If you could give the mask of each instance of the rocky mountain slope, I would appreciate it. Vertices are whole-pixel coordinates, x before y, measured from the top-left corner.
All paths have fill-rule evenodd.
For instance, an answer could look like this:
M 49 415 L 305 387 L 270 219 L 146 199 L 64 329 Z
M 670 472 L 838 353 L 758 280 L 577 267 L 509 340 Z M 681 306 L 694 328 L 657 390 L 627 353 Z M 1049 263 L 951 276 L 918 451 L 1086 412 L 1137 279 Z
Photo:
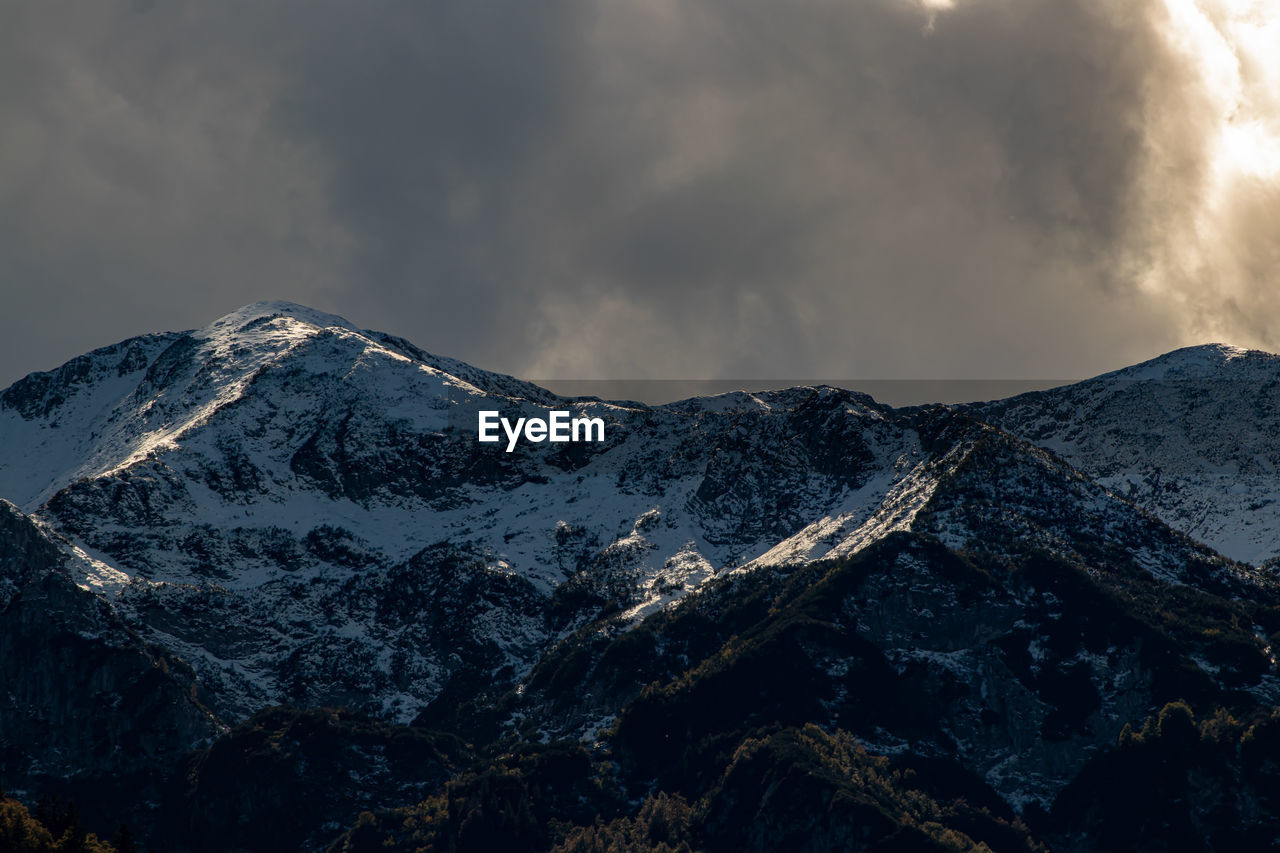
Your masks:
M 83 550 L 85 571 L 78 582 L 97 591 L 151 640 L 174 651 L 194 666 L 218 713 L 233 720 L 271 703 L 345 704 L 402 722 L 411 719 L 460 667 L 510 674 L 528 667 L 558 629 L 607 605 L 632 606 L 671 600 L 732 563 L 752 558 L 838 500 L 868 513 L 883 487 L 906 473 L 918 452 L 910 432 L 894 426 L 872 401 L 830 388 L 656 409 L 591 401 L 560 401 L 534 386 L 439 359 L 389 337 L 355 330 L 345 321 L 287 304 L 250 306 L 193 333 L 137 339 L 92 353 L 51 374 L 35 374 L 4 392 L 0 444 L 25 450 L 0 461 L 0 491 Z M 475 441 L 476 413 L 487 406 L 510 414 L 543 412 L 553 403 L 608 422 L 604 444 L 525 445 L 514 453 Z
M 1188 350 L 1074 386 L 977 406 L 898 409 L 828 386 L 725 395 L 656 406 L 557 396 L 528 383 L 431 355 L 406 342 L 291 303 L 257 303 L 191 332 L 137 337 L 28 377 L 0 394 L 0 669 L 0 773 L 11 790 L 76 797 L 127 776 L 148 782 L 95 801 L 102 816 L 120 814 L 170 849 L 319 849 L 372 808 L 337 844 L 420 845 L 445 836 L 497 843 L 462 827 L 486 809 L 525 815 L 501 835 L 505 849 L 571 843 L 570 825 L 630 833 L 657 814 L 708 827 L 679 837 L 705 849 L 768 849 L 816 820 L 832 844 L 849 842 L 850 819 L 928 838 L 1063 844 L 1081 801 L 1059 815 L 1054 804 L 1115 747 L 1122 731 L 1180 699 L 1240 722 L 1264 718 L 1280 698 L 1272 641 L 1280 641 L 1280 584 L 1264 558 L 1280 552 L 1280 531 L 1266 511 L 1280 451 L 1267 417 L 1280 358 L 1217 347 Z M 505 446 L 475 441 L 478 412 L 542 416 L 552 407 L 605 421 L 604 442 Z M 790 763 L 818 774 L 822 796 L 851 797 L 866 808 L 813 815 L 798 789 L 762 835 L 739 836 L 742 802 Z M 545 772 L 560 780 L 550 800 L 532 792 Z
M 1258 565 L 1280 554 L 1280 356 L 1216 344 L 1178 350 L 1150 361 L 1072 385 L 967 407 L 968 412 L 1056 453 L 1102 485 L 1151 511 L 1170 525 L 1235 559 Z

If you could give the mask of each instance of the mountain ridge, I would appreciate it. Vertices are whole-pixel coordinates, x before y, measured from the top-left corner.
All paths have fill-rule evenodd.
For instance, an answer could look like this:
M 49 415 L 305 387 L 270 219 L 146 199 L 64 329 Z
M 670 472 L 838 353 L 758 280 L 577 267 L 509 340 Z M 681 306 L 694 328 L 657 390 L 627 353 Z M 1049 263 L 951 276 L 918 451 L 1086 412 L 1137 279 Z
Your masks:
M 292 303 L 254 303 L 199 330 L 136 337 L 24 379 L 0 394 L 0 446 L 23 449 L 0 457 L 1 563 L 9 603 L 0 613 L 0 633 L 20 664 L 41 606 L 54 626 L 95 617 L 125 651 L 100 656 L 107 684 L 146 683 L 166 735 L 133 763 L 83 746 L 92 703 L 123 738 L 137 736 L 129 708 L 60 684 L 32 681 L 22 701 L 0 702 L 0 722 L 26 733 L 43 701 L 68 732 L 58 749 L 0 733 L 4 777 L 30 789 L 50 783 L 49 767 L 73 780 L 165 769 L 222 781 L 228 744 L 297 726 L 318 738 L 356 738 L 351 778 L 368 778 L 384 800 L 422 789 L 361 764 L 386 754 L 381 739 L 431 726 L 476 745 L 572 740 L 590 768 L 614 753 L 629 785 L 706 797 L 738 745 L 766 726 L 839 730 L 884 753 L 951 763 L 992 801 L 1044 809 L 1129 724 L 1177 699 L 1254 714 L 1280 701 L 1280 585 L 1273 567 L 1204 545 L 1202 509 L 1218 507 L 1217 529 L 1250 529 L 1253 553 L 1280 554 L 1280 528 L 1263 524 L 1268 490 L 1280 490 L 1280 433 L 1265 429 L 1272 394 L 1280 395 L 1280 358 L 1218 345 L 1187 349 L 1070 386 L 986 403 L 895 408 L 830 385 L 697 397 L 658 406 L 557 395 L 530 383 L 425 352 L 411 343 Z M 552 407 L 604 419 L 605 442 L 504 449 L 475 441 L 476 411 L 490 407 L 514 418 Z M 472 759 L 424 748 L 433 775 Z M 861 677 L 894 700 L 878 711 L 862 698 Z M 671 744 L 674 731 L 698 742 L 687 762 Z M 1245 488 L 1225 503 L 1214 490 L 1233 475 Z M 322 710 L 338 705 L 379 722 L 371 726 Z M 718 710 L 720 684 L 741 706 Z M 137 819 L 160 828 L 154 804 Z
M 1273 413 L 1280 410 L 1280 357 L 1263 352 L 1216 345 L 1188 349 L 1075 384 L 960 408 L 1056 453 L 1100 483 L 1232 558 L 1259 565 L 1280 555 L 1280 529 L 1272 510 L 1279 498 L 1276 473 L 1280 470 L 1280 423 Z

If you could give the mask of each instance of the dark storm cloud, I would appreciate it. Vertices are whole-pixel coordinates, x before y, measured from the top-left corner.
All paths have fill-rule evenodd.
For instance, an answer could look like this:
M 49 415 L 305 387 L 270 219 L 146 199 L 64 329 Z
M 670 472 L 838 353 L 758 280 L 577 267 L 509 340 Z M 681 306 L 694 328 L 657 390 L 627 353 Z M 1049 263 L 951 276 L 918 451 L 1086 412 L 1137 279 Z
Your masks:
M 268 115 L 287 77 L 270 63 L 278 21 L 240 18 L 228 5 L 187 3 L 143 4 L 53 2 L 7 4 L 0 16 L 0 255 L 4 260 L 0 322 L 0 365 L 9 380 L 31 369 L 46 369 L 89 348 L 145 331 L 201 325 L 233 306 L 268 292 L 324 303 L 348 278 L 342 273 L 349 241 L 324 192 L 325 167 L 311 142 L 281 137 L 268 127 Z
M 409 330 L 429 329 L 426 345 L 455 352 L 517 356 L 528 341 L 518 325 L 535 302 L 533 273 L 522 265 L 536 263 L 537 230 L 522 234 L 517 214 L 522 186 L 542 158 L 553 154 L 559 129 L 569 122 L 591 69 L 583 41 L 590 14 L 572 1 L 501 5 L 447 2 L 397 5 L 387 14 L 329 16 L 300 42 L 293 85 L 275 103 L 274 119 L 284 136 L 315 141 L 335 167 L 330 189 L 334 213 L 358 238 L 356 292 L 370 297 L 372 317 L 408 320 Z M 366 310 L 360 298 L 353 298 L 351 311 Z
M 1195 267 L 1215 267 L 1211 252 L 1175 264 L 1206 198 L 1208 98 L 1187 58 L 1170 49 L 1161 4 L 1066 0 L 959 0 L 953 8 L 904 0 L 646 3 L 23 4 L 0 18 L 0 256 L 6 258 L 0 360 L 5 380 L 131 333 L 201 324 L 243 303 L 269 297 L 302 301 L 479 364 L 537 377 L 1080 376 L 1188 342 Z M 1193 311 L 1242 344 L 1260 339 L 1248 323 L 1266 267 L 1250 233 L 1276 209 L 1272 183 L 1261 182 L 1230 232 L 1246 245 L 1229 290 Z

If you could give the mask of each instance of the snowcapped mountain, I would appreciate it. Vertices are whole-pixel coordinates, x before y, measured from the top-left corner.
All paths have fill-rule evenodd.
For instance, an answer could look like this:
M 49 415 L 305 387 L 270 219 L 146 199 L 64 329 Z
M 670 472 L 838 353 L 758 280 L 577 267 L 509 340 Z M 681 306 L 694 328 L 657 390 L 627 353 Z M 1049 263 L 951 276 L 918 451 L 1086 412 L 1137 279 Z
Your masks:
M 816 521 L 738 571 L 765 566 L 783 567 L 810 561 L 850 556 L 892 532 L 909 531 L 930 535 L 955 550 L 979 550 L 997 556 L 1003 544 L 1016 537 L 1019 549 L 1032 545 L 1106 572 L 1130 562 L 1164 583 L 1208 585 L 1238 595 L 1271 595 L 1278 587 L 1274 574 L 1228 560 L 1117 496 L 1060 459 L 996 428 L 935 410 L 915 419 L 918 430 L 946 450 L 936 452 L 885 491 L 876 510 L 868 516 L 842 513 Z
M 738 719 L 843 727 L 886 752 L 945 757 L 977 775 L 1009 803 L 1049 803 L 1102 745 L 1113 741 L 1124 721 L 1180 696 L 1228 694 L 1245 686 L 1255 702 L 1280 703 L 1280 679 L 1270 649 L 1270 609 L 1280 598 L 1276 576 L 1224 557 L 1116 496 L 1057 458 L 1001 430 L 940 407 L 903 417 L 927 450 L 922 461 L 884 491 L 871 515 L 831 511 L 756 559 L 709 583 L 702 593 L 644 628 L 647 646 L 624 630 L 610 640 L 585 643 L 590 663 L 576 666 L 584 684 L 557 683 L 564 656 L 582 654 L 580 638 L 538 664 L 515 714 L 541 720 L 552 735 L 570 734 L 579 720 L 612 719 L 611 709 L 625 706 L 617 736 L 632 759 L 660 777 L 681 761 L 668 744 L 696 743 Z M 1235 626 L 1229 652 L 1214 629 L 1169 626 L 1228 612 Z M 635 647 L 682 664 L 639 663 Z M 777 624 L 792 626 L 803 638 L 780 638 Z M 745 610 L 756 618 L 737 622 L 724 614 Z M 714 724 L 697 717 L 704 708 L 717 708 Z M 703 633 L 724 645 L 709 655 Z M 725 669 L 724 656 L 752 661 Z M 790 702 L 809 702 L 798 716 Z M 654 697 L 648 683 L 664 685 Z
M 285 803 L 317 755 L 348 782 L 324 802 L 399 805 L 375 797 L 425 796 L 421 782 L 387 770 L 392 744 L 409 730 L 430 779 L 448 779 L 466 751 L 421 740 L 426 725 L 482 745 L 561 738 L 613 744 L 631 784 L 705 794 L 711 781 L 687 770 L 686 748 L 719 773 L 727 756 L 687 744 L 745 743 L 760 726 L 818 725 L 849 732 L 883 752 L 951 763 L 996 803 L 1047 806 L 1127 724 L 1181 696 L 1241 708 L 1280 702 L 1273 643 L 1280 640 L 1280 585 L 1264 558 L 1280 553 L 1280 527 L 1267 509 L 1280 487 L 1280 447 L 1271 417 L 1280 357 L 1219 347 L 1194 348 L 1073 386 L 976 406 L 893 409 L 858 393 L 820 386 L 692 399 L 659 406 L 558 396 L 529 383 L 432 355 L 407 342 L 298 305 L 268 301 L 245 307 L 198 330 L 136 337 L 19 381 L 0 396 L 0 667 L 11 686 L 0 708 L 0 771 L 32 791 L 45 782 L 176 772 L 193 791 L 212 791 L 250 758 L 237 747 L 298 728 L 292 781 L 263 800 Z M 479 411 L 538 417 L 554 407 L 605 422 L 603 442 L 494 444 L 476 441 Z M 367 725 L 319 709 L 336 705 L 373 717 Z M 324 834 L 316 822 L 296 828 L 312 844 Z M 219 822 L 203 800 L 191 821 Z M 326 739 L 355 737 L 348 756 Z
M 1058 454 L 1106 488 L 1146 508 L 1172 526 L 1233 558 L 1256 565 L 1280 555 L 1280 355 L 1216 344 L 1181 349 L 1143 363 L 1068 386 L 968 407 L 967 411 Z
M 132 625 L 194 666 L 218 712 L 233 720 L 269 703 L 346 704 L 407 722 L 464 666 L 511 673 L 527 669 L 545 644 L 585 606 L 672 601 L 731 564 L 753 559 L 836 502 L 867 515 L 885 488 L 907 473 L 920 452 L 914 438 L 869 399 L 831 389 L 804 389 L 651 408 L 558 398 L 533 385 L 429 355 L 401 340 L 356 329 L 343 319 L 284 302 L 248 306 L 197 331 L 139 338 L 90 353 L 51 373 L 31 375 L 0 397 L 0 445 L 24 450 L 0 460 L 0 493 L 75 545 L 82 586 L 99 591 Z M 524 445 L 512 453 L 475 441 L 476 412 L 485 407 L 515 414 L 542 412 L 552 404 L 607 421 L 603 445 Z

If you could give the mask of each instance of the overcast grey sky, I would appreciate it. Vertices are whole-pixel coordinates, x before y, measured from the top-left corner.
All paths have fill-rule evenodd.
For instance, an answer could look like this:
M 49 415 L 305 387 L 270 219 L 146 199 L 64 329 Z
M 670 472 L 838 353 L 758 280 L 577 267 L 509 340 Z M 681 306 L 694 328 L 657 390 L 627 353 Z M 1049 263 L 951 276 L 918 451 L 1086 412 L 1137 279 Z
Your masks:
M 1079 378 L 1207 339 L 1280 350 L 1280 4 L 1265 0 L 638 0 L 243 2 L 9 0 L 0 14 L 0 385 L 134 333 L 196 327 L 253 300 L 288 298 L 409 338 L 428 350 L 531 378 Z

